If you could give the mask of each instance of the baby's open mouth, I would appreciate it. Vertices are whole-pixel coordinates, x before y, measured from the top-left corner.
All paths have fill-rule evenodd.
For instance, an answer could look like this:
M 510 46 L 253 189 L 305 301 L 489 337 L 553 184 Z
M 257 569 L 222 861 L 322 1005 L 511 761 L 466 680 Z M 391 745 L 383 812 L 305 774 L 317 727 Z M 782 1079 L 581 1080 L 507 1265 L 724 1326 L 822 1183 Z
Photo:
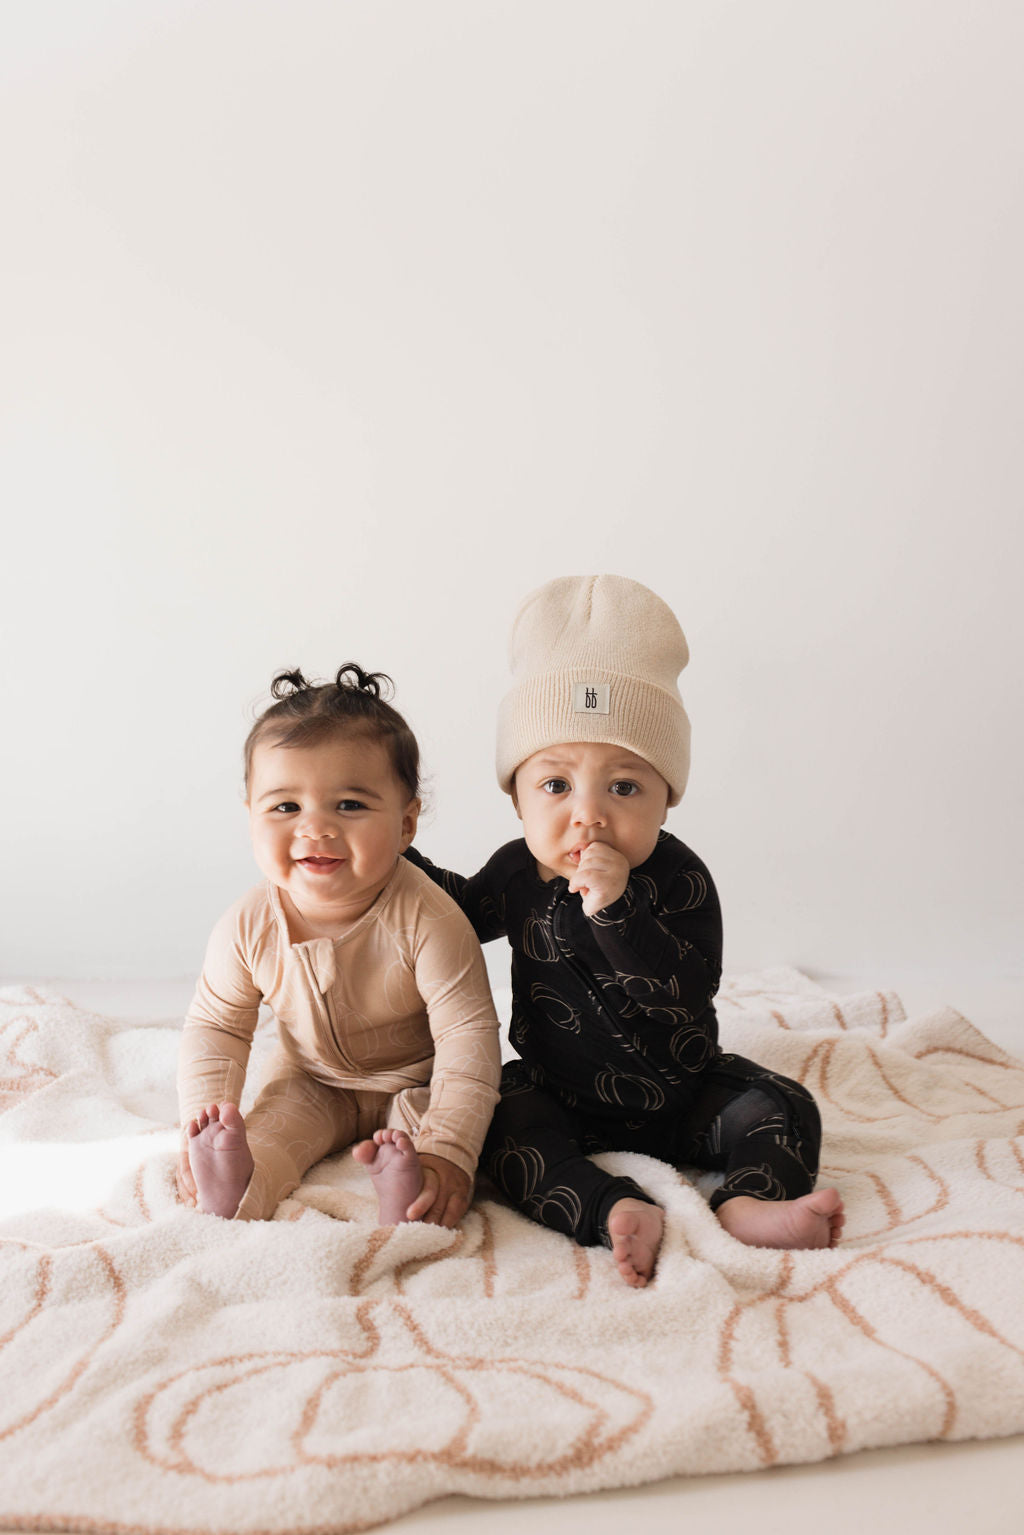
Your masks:
M 303 866 L 315 872 L 328 872 L 339 866 L 344 861 L 338 858 L 315 856 L 309 856 L 297 861 Z

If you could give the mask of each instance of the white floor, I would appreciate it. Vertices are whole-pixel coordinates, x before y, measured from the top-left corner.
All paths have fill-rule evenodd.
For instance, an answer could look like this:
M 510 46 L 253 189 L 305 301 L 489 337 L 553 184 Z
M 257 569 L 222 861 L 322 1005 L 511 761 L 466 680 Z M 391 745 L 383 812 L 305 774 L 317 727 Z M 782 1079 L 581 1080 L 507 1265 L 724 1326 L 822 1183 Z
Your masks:
M 643 1527 L 645 1535 L 677 1534 L 682 1529 L 708 1529 L 719 1535 L 792 1535 L 793 1530 L 821 1528 L 833 1535 L 1011 1535 L 1024 1531 L 1024 1435 L 1011 1439 L 960 1444 L 910 1446 L 893 1450 L 868 1452 L 819 1464 L 741 1475 L 672 1479 L 640 1488 L 573 1498 L 490 1503 L 470 1498 L 447 1498 L 392 1524 L 395 1535 L 430 1535 L 471 1529 L 475 1535 L 507 1535 L 529 1524 L 531 1535 L 563 1535 L 586 1526 L 587 1535 Z M 922 979 L 891 976 L 840 977 L 817 974 L 813 977 L 839 996 L 882 986 L 897 990 L 909 1015 L 944 1004 L 953 1005 L 1000 1046 L 1024 1058 L 1024 979 Z M 53 987 L 78 1003 L 111 1015 L 162 1017 L 182 1013 L 191 995 L 191 983 L 35 981 Z

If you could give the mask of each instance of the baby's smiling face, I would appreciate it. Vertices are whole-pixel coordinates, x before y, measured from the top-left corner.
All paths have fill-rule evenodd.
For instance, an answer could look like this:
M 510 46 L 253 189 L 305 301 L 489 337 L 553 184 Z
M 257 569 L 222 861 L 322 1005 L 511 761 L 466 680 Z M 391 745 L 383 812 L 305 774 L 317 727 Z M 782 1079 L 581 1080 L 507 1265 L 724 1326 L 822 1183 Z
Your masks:
M 398 779 L 385 746 L 364 732 L 336 735 L 312 745 L 287 747 L 260 740 L 252 753 L 248 804 L 253 852 L 263 875 L 287 894 L 302 915 L 312 921 L 347 925 L 366 911 L 392 875 L 398 858 L 415 834 L 419 805 Z

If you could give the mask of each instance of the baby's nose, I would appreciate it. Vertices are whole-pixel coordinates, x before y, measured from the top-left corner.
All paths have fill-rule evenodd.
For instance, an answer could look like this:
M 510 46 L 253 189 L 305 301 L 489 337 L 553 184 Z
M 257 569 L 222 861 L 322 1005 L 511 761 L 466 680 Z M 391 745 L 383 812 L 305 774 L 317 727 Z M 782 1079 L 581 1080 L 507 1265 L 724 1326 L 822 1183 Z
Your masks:
M 573 807 L 573 820 L 576 825 L 587 826 L 602 824 L 602 815 L 597 796 L 582 794 L 576 797 Z
M 329 817 L 319 812 L 313 812 L 302 818 L 298 826 L 299 835 L 310 840 L 317 840 L 334 835 L 334 829 Z

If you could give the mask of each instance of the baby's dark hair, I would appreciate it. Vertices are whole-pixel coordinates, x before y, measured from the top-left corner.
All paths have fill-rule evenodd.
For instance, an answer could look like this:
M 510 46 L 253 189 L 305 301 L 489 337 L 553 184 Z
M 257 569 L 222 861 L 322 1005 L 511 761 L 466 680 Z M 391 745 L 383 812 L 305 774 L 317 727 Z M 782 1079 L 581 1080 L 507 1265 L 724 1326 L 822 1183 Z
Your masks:
M 282 671 L 274 677 L 270 690 L 276 702 L 268 707 L 254 724 L 244 744 L 244 784 L 248 793 L 253 752 L 257 744 L 269 738 L 277 746 L 310 746 L 338 734 L 359 733 L 381 742 L 387 748 L 395 775 L 413 799 L 419 796 L 419 751 L 416 738 L 403 717 L 385 700 L 384 689 L 393 690 L 394 684 L 385 673 L 367 673 L 354 661 L 340 666 L 333 683 L 310 684 L 299 670 Z

